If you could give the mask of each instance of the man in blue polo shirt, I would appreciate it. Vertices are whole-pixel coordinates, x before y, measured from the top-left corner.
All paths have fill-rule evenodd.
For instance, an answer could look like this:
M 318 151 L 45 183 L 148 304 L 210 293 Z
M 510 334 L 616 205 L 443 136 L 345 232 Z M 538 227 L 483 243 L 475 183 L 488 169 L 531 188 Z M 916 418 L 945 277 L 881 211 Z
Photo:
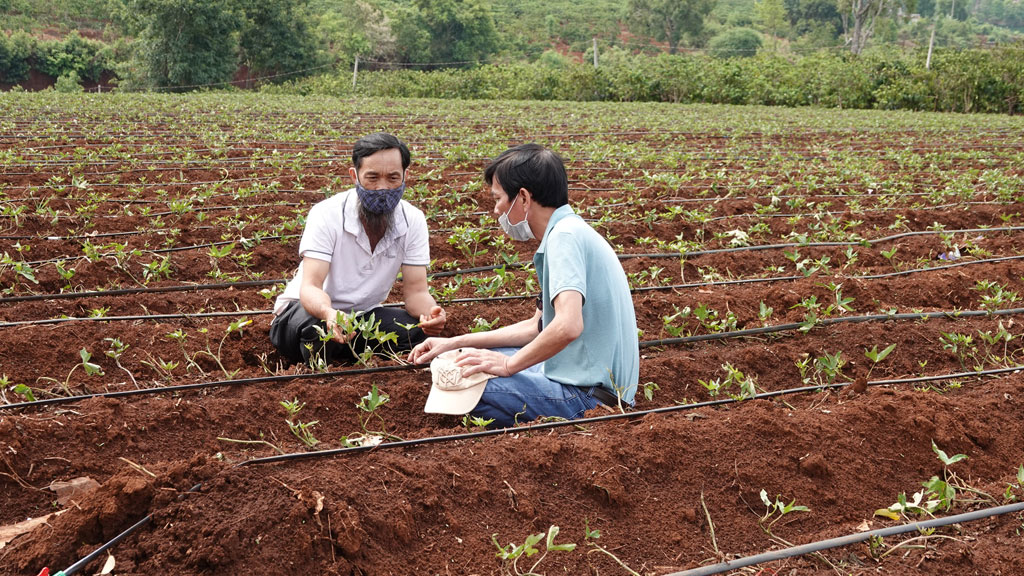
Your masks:
M 600 404 L 615 407 L 632 405 L 639 379 L 639 354 L 636 318 L 625 272 L 609 243 L 571 209 L 568 203 L 568 181 L 564 164 L 557 154 L 536 144 L 524 144 L 503 152 L 488 165 L 484 174 L 495 202 L 494 211 L 503 230 L 516 241 L 541 240 L 533 260 L 542 290 L 537 312 L 529 319 L 492 331 L 467 334 L 451 338 L 429 338 L 411 350 L 409 361 L 425 364 L 445 351 L 459 349 L 455 362 L 464 378 L 481 372 L 493 376 L 483 385 L 478 385 L 479 400 L 469 413 L 504 427 L 546 416 L 574 419 Z M 436 385 L 431 389 L 430 410 L 441 413 L 464 413 L 467 390 L 446 391 Z

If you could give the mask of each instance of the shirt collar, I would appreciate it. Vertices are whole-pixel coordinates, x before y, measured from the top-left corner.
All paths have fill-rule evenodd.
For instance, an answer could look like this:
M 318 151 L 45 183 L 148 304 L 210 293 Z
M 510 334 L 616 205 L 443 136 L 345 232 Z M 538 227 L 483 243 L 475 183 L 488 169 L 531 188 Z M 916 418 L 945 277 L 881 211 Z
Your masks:
M 544 252 L 550 233 L 557 222 L 569 216 L 575 216 L 575 212 L 569 204 L 564 205 L 559 207 L 552 213 L 545 230 L 544 235 L 538 248 L 537 252 L 540 253 Z

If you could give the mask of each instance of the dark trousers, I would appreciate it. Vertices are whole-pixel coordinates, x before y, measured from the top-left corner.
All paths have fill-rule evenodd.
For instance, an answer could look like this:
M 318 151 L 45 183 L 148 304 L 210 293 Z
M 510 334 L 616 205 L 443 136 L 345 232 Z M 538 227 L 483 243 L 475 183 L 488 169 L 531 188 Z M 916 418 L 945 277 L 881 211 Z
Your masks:
M 368 340 L 359 334 L 349 343 L 342 344 L 332 340 L 323 343 L 315 326 L 327 331 L 325 321 L 309 315 L 299 301 L 292 301 L 272 321 L 270 329 L 270 340 L 281 355 L 290 363 L 308 363 L 311 357 L 322 357 L 327 363 L 340 362 L 351 362 L 368 347 L 379 353 L 397 353 L 410 350 L 427 337 L 419 327 L 409 329 L 398 324 L 414 325 L 419 322 L 402 308 L 377 307 L 361 314 L 357 317 L 363 319 L 372 315 L 375 321 L 380 321 L 379 330 L 382 334 L 395 333 L 398 337 L 397 342 L 382 343 L 377 340 Z

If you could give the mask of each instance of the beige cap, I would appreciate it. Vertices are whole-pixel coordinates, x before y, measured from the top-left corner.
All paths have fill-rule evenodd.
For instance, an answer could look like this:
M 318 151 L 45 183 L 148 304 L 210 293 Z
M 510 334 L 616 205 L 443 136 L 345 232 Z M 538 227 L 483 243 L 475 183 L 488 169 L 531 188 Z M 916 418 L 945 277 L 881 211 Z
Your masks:
M 458 349 L 445 352 L 432 359 L 430 366 L 432 378 L 432 386 L 424 410 L 427 413 L 451 414 L 455 415 L 468 413 L 477 405 L 484 391 L 486 381 L 494 376 L 483 372 L 473 374 L 467 377 L 462 376 L 462 368 L 455 364 L 456 358 L 464 349 Z

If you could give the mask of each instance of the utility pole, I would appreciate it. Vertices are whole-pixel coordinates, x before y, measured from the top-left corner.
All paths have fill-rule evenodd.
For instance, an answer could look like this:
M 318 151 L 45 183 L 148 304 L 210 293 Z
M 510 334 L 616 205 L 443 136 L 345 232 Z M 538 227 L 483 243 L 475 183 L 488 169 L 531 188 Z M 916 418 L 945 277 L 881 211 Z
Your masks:
M 356 53 L 354 62 L 352 82 L 352 88 L 355 89 L 357 81 L 358 68 L 359 64 L 359 55 Z
M 593 40 L 593 64 L 595 69 L 598 68 L 598 53 L 596 37 L 593 37 L 592 42 Z

